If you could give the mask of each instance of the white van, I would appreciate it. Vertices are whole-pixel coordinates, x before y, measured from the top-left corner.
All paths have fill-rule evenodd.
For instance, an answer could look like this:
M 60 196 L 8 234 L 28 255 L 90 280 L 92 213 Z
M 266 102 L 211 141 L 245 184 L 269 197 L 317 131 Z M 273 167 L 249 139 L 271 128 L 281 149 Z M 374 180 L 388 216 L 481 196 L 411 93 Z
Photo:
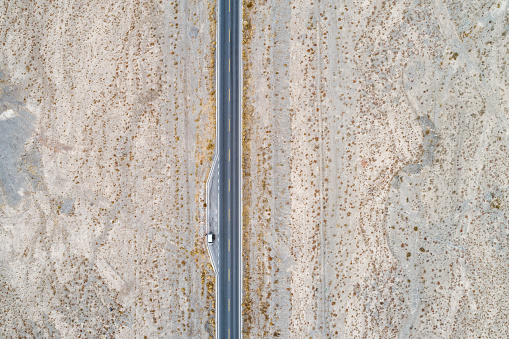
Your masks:
M 207 242 L 209 243 L 213 243 L 214 241 L 215 236 L 214 235 L 212 232 L 209 232 L 207 235 Z

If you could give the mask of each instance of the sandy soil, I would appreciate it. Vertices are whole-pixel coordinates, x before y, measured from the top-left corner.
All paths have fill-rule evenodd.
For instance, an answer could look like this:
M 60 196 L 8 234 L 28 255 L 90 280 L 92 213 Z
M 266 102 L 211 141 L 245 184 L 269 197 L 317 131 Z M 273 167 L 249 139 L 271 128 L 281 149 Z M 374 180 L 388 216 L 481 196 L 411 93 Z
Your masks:
M 246 337 L 319 338 L 475 338 L 480 337 L 501 338 L 509 336 L 509 300 L 505 292 L 509 287 L 508 244 L 508 108 L 508 1 L 409 1 L 277 1 L 247 0 L 244 4 L 244 217 L 244 332 Z
M 0 87 L 0 240 L 0 337 L 133 338 L 176 337 L 204 338 L 214 333 L 214 277 L 203 242 L 205 183 L 212 155 L 214 135 L 213 45 L 214 41 L 214 3 L 206 1 L 13 1 L 0 1 Z
M 279 1 L 245 0 L 244 192 L 244 334 L 252 338 L 380 338 L 509 337 L 508 262 L 508 101 L 508 2 L 397 1 Z M 210 164 L 214 141 L 213 4 L 206 1 L 99 1 L 15 1 L 0 2 L 0 242 L 0 337 L 209 337 L 214 333 L 214 278 L 203 242 L 205 182 Z

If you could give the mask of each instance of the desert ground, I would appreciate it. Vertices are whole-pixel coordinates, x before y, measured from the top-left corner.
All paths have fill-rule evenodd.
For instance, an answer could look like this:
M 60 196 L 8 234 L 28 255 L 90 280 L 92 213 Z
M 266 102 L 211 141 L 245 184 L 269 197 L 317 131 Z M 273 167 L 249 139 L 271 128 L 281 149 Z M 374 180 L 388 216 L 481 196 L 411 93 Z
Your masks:
M 508 1 L 334 1 L 244 0 L 243 200 L 243 331 L 246 338 L 509 338 L 509 231 L 508 80 Z M 215 142 L 214 1 L 142 1 L 0 0 L 0 333 L 0 337 L 125 338 L 214 338 L 215 279 L 203 239 L 205 220 L 205 186 Z
M 411 1 L 281 1 L 244 0 L 244 165 L 244 335 L 250 338 L 509 338 L 508 191 L 508 74 L 508 1 L 453 1 L 449 0 Z
M 206 338 L 214 335 L 214 274 L 203 242 L 205 185 L 214 146 L 215 132 L 214 55 L 215 23 L 213 2 L 196 0 L 182 1 L 26 1 L 0 1 L 0 242 L 0 337 L 5 338 L 171 338 Z

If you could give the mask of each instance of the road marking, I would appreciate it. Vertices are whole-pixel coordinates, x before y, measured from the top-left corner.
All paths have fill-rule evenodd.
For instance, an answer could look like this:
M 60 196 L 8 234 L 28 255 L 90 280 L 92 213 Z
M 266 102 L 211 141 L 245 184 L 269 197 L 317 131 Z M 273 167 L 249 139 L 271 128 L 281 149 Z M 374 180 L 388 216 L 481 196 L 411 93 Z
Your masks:
M 231 60 L 229 58 L 229 73 L 231 71 L 230 66 L 230 62 Z
M 230 130 L 230 118 L 229 120 L 229 132 Z
M 228 329 L 228 339 L 230 339 L 230 329 Z
M 230 192 L 230 178 L 228 182 L 229 183 L 228 187 Z
M 228 239 L 228 250 L 230 253 L 230 239 Z
M 229 43 L 231 40 L 231 31 L 229 28 Z
M 230 100 L 230 88 L 229 90 L 229 102 Z
M 230 269 L 228 269 L 228 281 L 230 281 Z
M 230 297 L 228 300 L 228 310 L 230 313 Z
M 229 0 L 229 11 L 230 13 L 231 4 L 231 0 Z
M 229 150 L 229 163 L 230 161 L 230 148 Z
M 230 209 L 228 209 L 228 221 L 230 221 Z

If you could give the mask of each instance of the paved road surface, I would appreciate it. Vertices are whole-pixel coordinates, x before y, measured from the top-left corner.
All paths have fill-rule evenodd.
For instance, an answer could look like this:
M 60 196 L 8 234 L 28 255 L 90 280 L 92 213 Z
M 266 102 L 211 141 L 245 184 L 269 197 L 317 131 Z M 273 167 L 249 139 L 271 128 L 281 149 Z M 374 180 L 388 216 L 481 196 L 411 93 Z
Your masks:
M 219 259 L 219 265 L 217 275 L 217 330 L 218 338 L 241 338 L 241 193 L 240 189 L 241 177 L 241 85 L 240 23 L 241 11 L 241 0 L 219 0 L 218 16 L 217 67 L 218 133 L 219 178 L 219 232 L 217 236 L 220 240 Z

